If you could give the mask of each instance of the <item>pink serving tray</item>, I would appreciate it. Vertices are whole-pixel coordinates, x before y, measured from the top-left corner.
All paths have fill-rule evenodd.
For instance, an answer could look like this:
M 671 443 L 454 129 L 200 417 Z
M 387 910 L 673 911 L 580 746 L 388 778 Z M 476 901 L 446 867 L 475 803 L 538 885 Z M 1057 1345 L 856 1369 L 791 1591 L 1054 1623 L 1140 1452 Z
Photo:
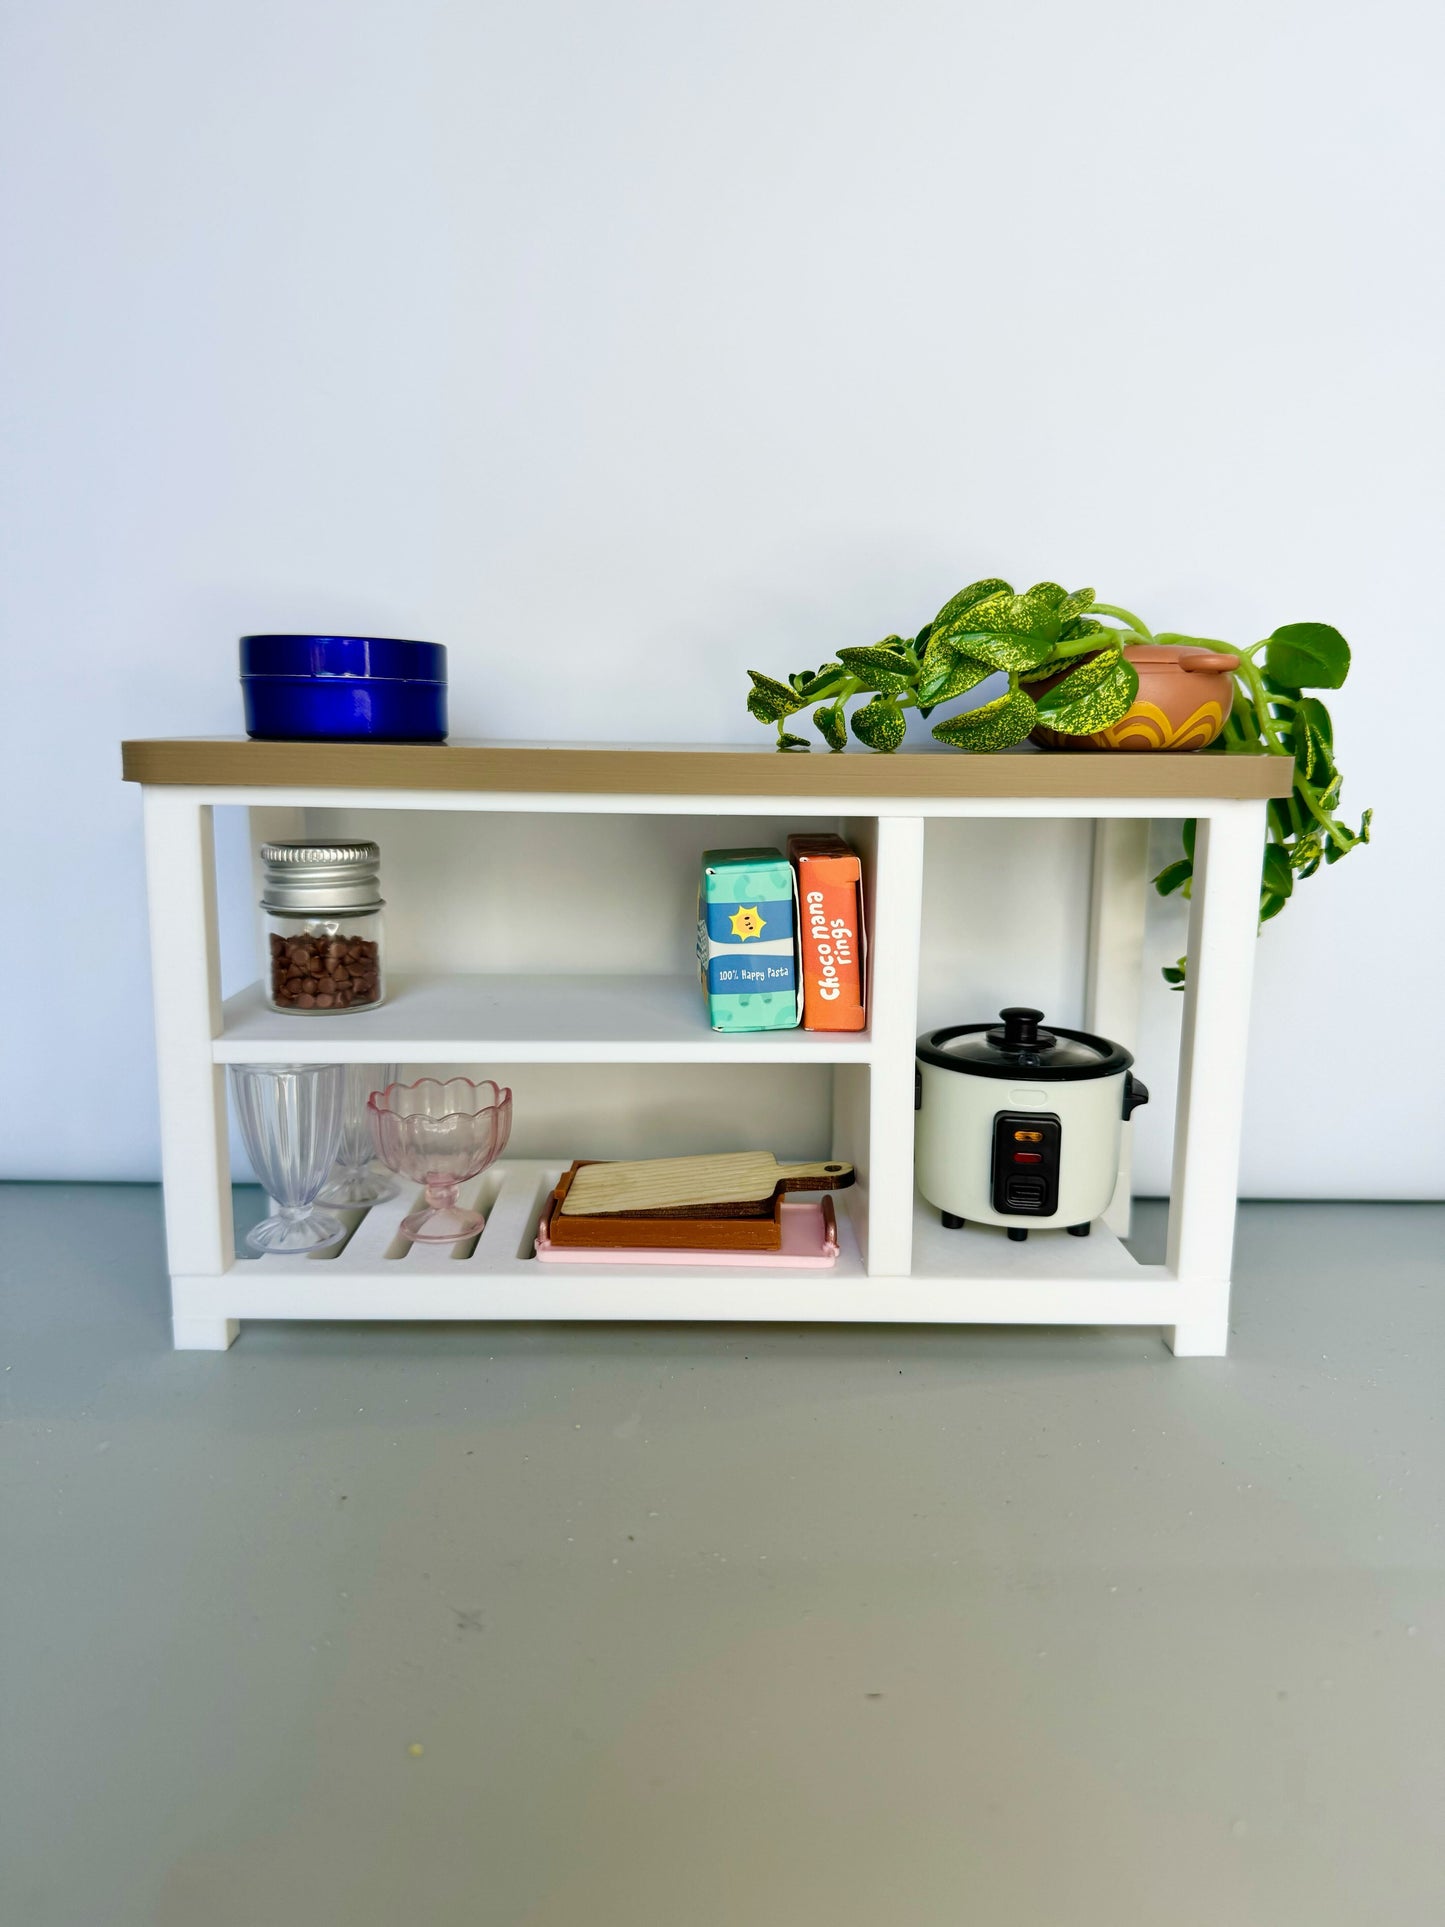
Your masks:
M 781 1207 L 781 1249 L 774 1251 L 671 1249 L 614 1249 L 591 1247 L 554 1247 L 542 1229 L 535 1242 L 536 1257 L 543 1262 L 634 1267 L 663 1265 L 673 1269 L 724 1266 L 829 1269 L 835 1265 L 839 1251 L 835 1214 L 831 1199 L 816 1200 L 783 1200 Z

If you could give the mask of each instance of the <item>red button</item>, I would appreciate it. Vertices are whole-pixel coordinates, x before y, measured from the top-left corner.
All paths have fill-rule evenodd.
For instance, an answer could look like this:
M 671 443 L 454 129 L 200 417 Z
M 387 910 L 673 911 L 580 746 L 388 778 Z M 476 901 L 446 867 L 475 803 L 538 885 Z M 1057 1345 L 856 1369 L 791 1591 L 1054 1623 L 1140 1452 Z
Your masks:
M 1034 1164 L 1042 1162 L 1042 1154 L 1035 1152 L 1019 1151 L 1014 1153 L 1012 1161 L 1017 1163 Z

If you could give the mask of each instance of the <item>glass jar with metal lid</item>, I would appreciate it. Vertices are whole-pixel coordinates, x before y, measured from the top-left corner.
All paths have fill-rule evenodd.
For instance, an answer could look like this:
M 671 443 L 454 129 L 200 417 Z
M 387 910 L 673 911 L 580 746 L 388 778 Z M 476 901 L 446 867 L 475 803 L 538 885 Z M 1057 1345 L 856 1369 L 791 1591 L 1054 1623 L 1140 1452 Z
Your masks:
M 326 1012 L 377 1006 L 385 997 L 383 911 L 379 882 L 380 847 L 372 841 L 327 843 L 264 844 L 259 852 L 264 866 L 262 905 L 266 938 L 266 993 L 270 1007 L 278 1011 Z

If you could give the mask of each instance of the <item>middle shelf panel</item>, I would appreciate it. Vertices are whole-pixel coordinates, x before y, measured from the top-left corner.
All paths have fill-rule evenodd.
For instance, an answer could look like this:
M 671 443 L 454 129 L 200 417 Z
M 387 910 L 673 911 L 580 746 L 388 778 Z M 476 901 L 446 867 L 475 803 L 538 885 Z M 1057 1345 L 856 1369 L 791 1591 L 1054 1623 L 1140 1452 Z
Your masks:
M 258 982 L 226 1000 L 212 1056 L 218 1063 L 275 1063 L 300 1061 L 524 1064 L 851 1064 L 871 1062 L 871 1033 L 836 1033 L 795 1030 L 723 1034 L 710 1029 L 695 974 L 459 974 L 418 972 L 392 973 L 386 1003 L 375 1009 L 346 1013 L 278 1012 L 268 1008 Z

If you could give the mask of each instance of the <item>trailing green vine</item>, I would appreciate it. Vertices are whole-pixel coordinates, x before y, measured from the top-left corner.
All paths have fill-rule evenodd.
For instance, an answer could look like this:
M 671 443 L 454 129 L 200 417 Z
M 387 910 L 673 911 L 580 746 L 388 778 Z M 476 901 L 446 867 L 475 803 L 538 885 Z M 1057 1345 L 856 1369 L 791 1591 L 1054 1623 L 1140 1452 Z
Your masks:
M 807 752 L 809 741 L 786 726 L 799 711 L 812 707 L 812 723 L 832 753 L 845 750 L 849 732 L 870 751 L 893 752 L 903 742 L 911 707 L 927 718 L 998 672 L 1007 677 L 1004 693 L 981 705 L 961 710 L 933 725 L 932 736 L 954 748 L 982 754 L 1015 746 L 1041 725 L 1061 734 L 1087 736 L 1122 719 L 1138 694 L 1138 672 L 1122 653 L 1127 645 L 1195 645 L 1237 656 L 1233 701 L 1223 732 L 1205 754 L 1267 750 L 1292 756 L 1295 776 L 1290 797 L 1270 801 L 1261 886 L 1260 925 L 1277 915 L 1301 880 L 1369 840 L 1372 811 L 1351 831 L 1338 817 L 1342 780 L 1334 761 L 1333 724 L 1324 703 L 1306 691 L 1342 687 L 1350 666 L 1350 648 L 1339 631 L 1324 623 L 1287 624 L 1247 649 L 1173 632 L 1154 633 L 1130 610 L 1045 581 L 1018 595 L 1001 579 L 984 579 L 959 592 L 910 639 L 892 634 L 876 644 L 840 649 L 835 660 L 779 680 L 752 670 L 747 707 L 757 720 L 776 727 L 779 751 Z M 1191 893 L 1195 823 L 1184 825 L 1184 854 L 1153 879 L 1159 894 Z M 1184 984 L 1184 959 L 1163 973 L 1176 988 Z M 848 714 L 860 694 L 868 700 Z
M 1306 690 L 1341 688 L 1352 660 L 1346 639 L 1329 624 L 1287 624 L 1244 650 L 1208 642 L 1238 655 L 1233 702 L 1222 734 L 1212 749 L 1288 753 L 1294 760 L 1292 794 L 1268 803 L 1268 836 L 1262 865 L 1260 925 L 1280 914 L 1298 882 L 1369 842 L 1373 811 L 1366 808 L 1356 831 L 1338 818 L 1343 780 L 1334 760 L 1333 722 L 1324 703 Z M 1153 879 L 1160 895 L 1191 894 L 1196 824 L 1192 819 L 1183 825 L 1184 854 Z M 1162 973 L 1176 989 L 1185 983 L 1184 958 Z M 1149 639 L 1161 643 L 1195 643 L 1202 639 L 1162 633 Z

